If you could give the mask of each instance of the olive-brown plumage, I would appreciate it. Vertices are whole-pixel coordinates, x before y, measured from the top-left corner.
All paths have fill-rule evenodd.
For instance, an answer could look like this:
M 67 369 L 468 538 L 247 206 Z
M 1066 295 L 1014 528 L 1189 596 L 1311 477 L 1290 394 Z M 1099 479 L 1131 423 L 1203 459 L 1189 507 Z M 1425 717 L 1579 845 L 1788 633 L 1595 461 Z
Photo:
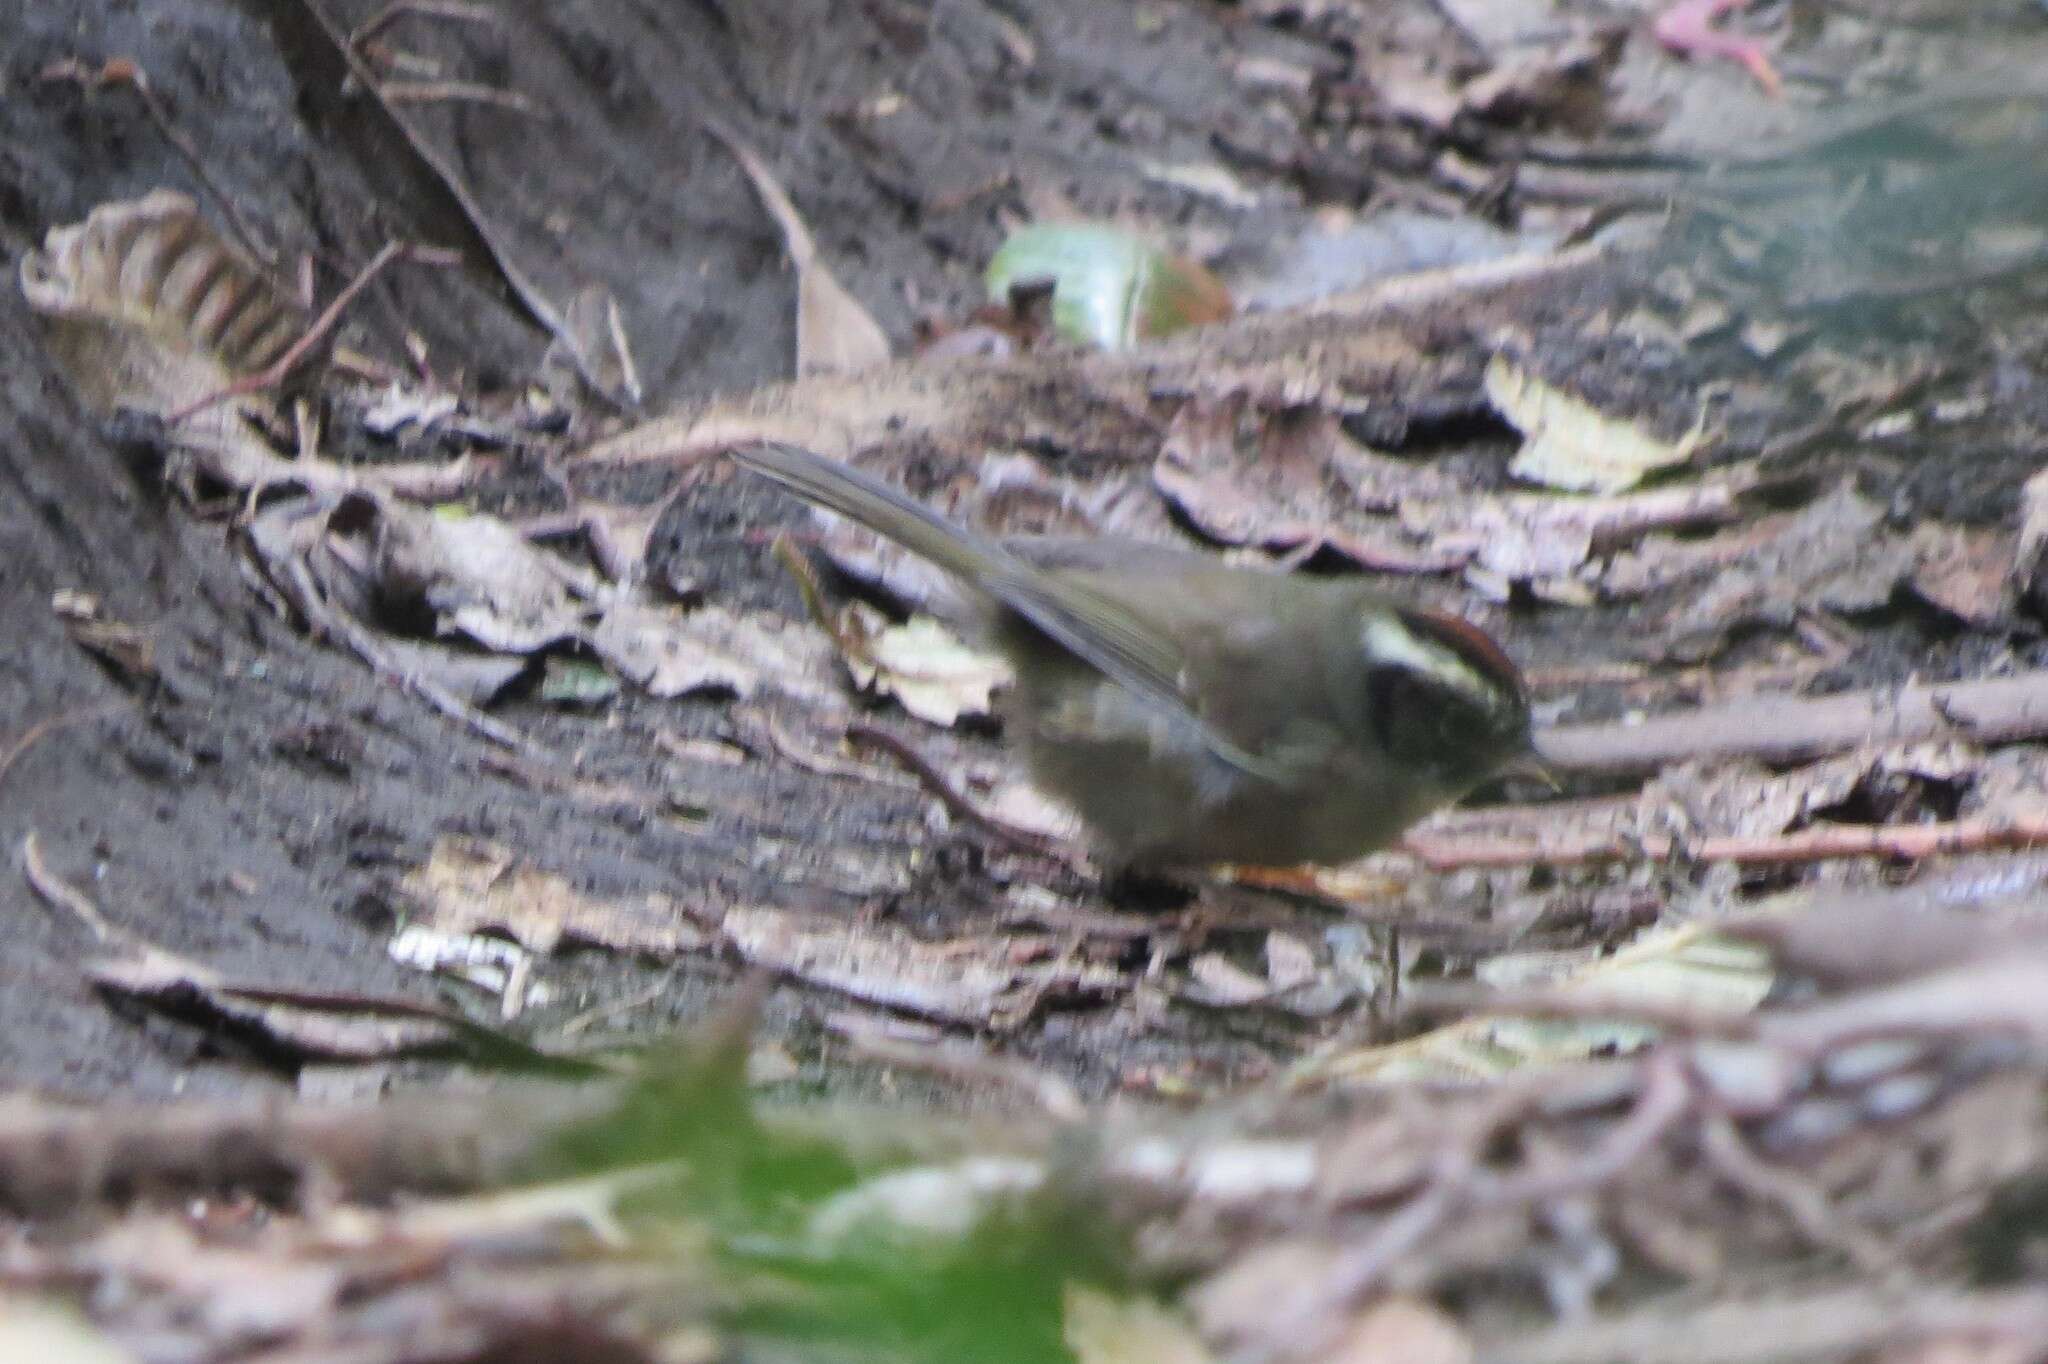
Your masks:
M 1109 541 L 995 540 L 955 525 L 864 473 L 794 447 L 763 444 L 734 452 L 736 462 L 917 552 L 961 581 L 982 607 L 991 638 L 1018 675 L 1004 718 L 1039 784 L 1074 807 L 1109 857 L 1125 865 L 1154 867 L 1226 861 L 1268 865 L 1345 862 L 1387 845 L 1415 820 L 1464 794 L 1529 749 L 1529 712 L 1519 673 L 1496 644 L 1464 620 L 1396 605 L 1355 580 L 1305 577 L 1230 566 L 1199 552 Z

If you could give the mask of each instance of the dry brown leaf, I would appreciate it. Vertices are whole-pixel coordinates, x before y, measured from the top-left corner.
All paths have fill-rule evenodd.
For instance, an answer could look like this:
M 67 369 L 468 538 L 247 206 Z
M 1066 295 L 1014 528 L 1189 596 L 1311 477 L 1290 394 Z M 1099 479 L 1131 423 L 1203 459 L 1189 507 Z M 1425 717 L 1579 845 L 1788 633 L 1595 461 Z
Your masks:
M 764 686 L 829 709 L 844 705 L 831 679 L 830 651 L 815 633 L 795 626 L 739 615 L 719 606 L 705 606 L 691 611 L 619 600 L 582 635 L 593 651 L 631 682 L 657 697 L 671 697 L 704 690 L 726 690 L 747 698 Z
M 1590 557 L 1614 551 L 1653 530 L 1686 528 L 1723 522 L 1736 514 L 1740 498 L 1756 483 L 1750 470 L 1732 470 L 1708 483 L 1599 497 L 1564 497 L 1526 492 L 1436 500 L 1403 500 L 1400 521 L 1413 533 L 1426 536 L 1437 551 L 1462 556 L 1475 583 L 1491 576 L 1502 583 L 1527 582 L 1538 595 L 1566 604 L 1589 604 L 1599 577 L 1585 568 Z
M 1410 1297 L 1394 1297 L 1375 1302 L 1344 1328 L 1338 1340 L 1319 1356 L 1331 1364 L 1469 1364 L 1474 1358 L 1473 1344 L 1454 1319 L 1430 1302 Z
M 1910 887 L 1815 894 L 1806 890 L 1787 892 L 1724 924 L 1723 933 L 1770 948 L 1782 971 L 1812 979 L 1831 988 L 1851 988 L 1892 981 L 2012 950 L 2039 951 L 2048 940 L 2048 921 L 2036 915 L 2001 913 L 1990 907 L 1961 908 Z
M 992 712 L 994 691 L 1012 680 L 1011 668 L 1001 656 L 973 650 L 932 616 L 918 615 L 901 624 L 890 623 L 875 607 L 855 601 L 839 612 L 836 631 L 848 668 L 859 686 L 878 695 L 892 696 L 913 716 L 939 726 L 953 726 L 962 715 L 986 715 Z
M 831 676 L 830 653 L 811 632 L 710 607 L 693 610 L 638 601 L 567 559 L 537 548 L 512 526 L 484 515 L 440 515 L 388 499 L 359 494 L 313 519 L 285 509 L 259 517 L 251 536 L 276 579 L 295 560 L 306 562 L 331 600 L 359 619 L 428 616 L 439 634 L 457 634 L 496 653 L 527 654 L 567 642 L 581 642 L 630 682 L 661 698 L 714 688 L 748 696 L 764 684 L 822 707 L 842 704 Z M 409 646 L 420 662 L 456 695 L 485 699 L 508 680 L 500 669 L 478 667 L 415 642 Z M 329 527 L 333 552 L 323 554 L 319 526 Z
M 1851 1040 L 1893 1035 L 2014 1036 L 2036 1047 L 2048 1039 L 2048 937 L 2034 936 L 2003 943 L 2004 952 L 1798 1009 L 1779 1010 L 1759 1020 L 1758 1037 L 1764 1045 L 1792 1049 L 1797 1054 L 1813 1054 Z
M 359 418 L 364 429 L 378 436 L 391 437 L 409 425 L 422 432 L 433 430 L 459 411 L 461 403 L 457 395 L 432 385 L 410 385 L 394 380 L 373 395 L 363 395 Z
M 105 397 L 146 396 L 186 403 L 215 391 L 229 377 L 259 371 L 282 355 L 305 329 L 303 311 L 270 284 L 261 271 L 210 229 L 188 195 L 158 189 L 137 200 L 105 203 L 92 210 L 84 223 L 50 229 L 41 250 L 24 254 L 18 272 L 24 295 L 37 313 L 82 326 L 98 324 L 151 343 L 147 352 L 121 348 L 100 357 L 100 370 L 76 376 L 81 385 L 101 385 Z
M 1183 1315 L 1145 1298 L 1120 1299 L 1081 1284 L 1069 1284 L 1064 1293 L 1065 1342 L 1078 1364 L 1212 1364 L 1214 1357 Z
M 1268 934 L 1265 945 L 1266 976 L 1275 992 L 1283 992 L 1311 982 L 1318 974 L 1314 952 L 1309 945 L 1294 935 L 1275 930 Z
M 2037 614 L 2048 614 L 2048 468 L 2029 477 L 2021 491 L 2020 525 L 2011 572 L 2014 585 Z
M 1299 1078 L 1322 1080 L 1495 1077 L 1523 1067 L 1582 1059 L 1602 1051 L 1634 1049 L 1649 1039 L 1655 1031 L 1630 1017 L 1629 1001 L 1734 1018 L 1755 1010 L 1774 980 L 1767 954 L 1756 947 L 1713 936 L 1699 923 L 1676 927 L 1652 929 L 1609 956 L 1597 948 L 1499 954 L 1486 960 L 1478 975 L 1495 988 L 1543 987 L 1618 1002 L 1616 1022 L 1534 1020 L 1478 1014 L 1389 1045 L 1334 1052 L 1307 1060 L 1298 1071 Z
M 101 412 L 129 409 L 169 418 L 281 359 L 309 326 L 304 311 L 203 221 L 189 197 L 161 189 L 136 200 L 101 204 L 81 223 L 51 229 L 41 250 L 25 253 L 18 268 L 21 286 L 30 306 L 44 318 L 50 347 L 86 404 Z M 363 486 L 421 499 L 447 495 L 468 477 L 467 462 L 342 467 L 307 451 L 301 459 L 281 459 L 248 418 L 258 399 L 245 397 L 191 412 L 167 428 L 165 437 L 178 457 L 169 472 L 184 481 L 194 468 L 237 492 L 283 485 L 336 493 Z
M 1909 578 L 1913 589 L 1924 600 L 1974 626 L 1986 628 L 1999 624 L 2009 614 L 2009 581 L 2015 556 L 2013 537 L 2002 531 L 1926 522 L 1915 529 L 1910 539 L 1917 558 Z
M 482 706 L 496 699 L 512 682 L 526 671 L 529 662 L 524 657 L 479 653 L 472 650 L 388 636 L 381 643 L 390 662 L 401 675 L 425 680 L 467 703 Z
M 797 273 L 796 368 L 799 376 L 834 373 L 851 374 L 888 363 L 891 348 L 886 334 L 859 302 L 841 285 L 819 257 L 815 242 L 797 209 L 763 160 L 736 136 L 709 124 L 740 164 L 784 236 L 786 249 Z
M 407 872 L 401 887 L 418 905 L 417 921 L 447 934 L 466 934 L 484 930 L 503 931 L 530 950 L 548 954 L 567 941 L 673 956 L 705 946 L 713 937 L 695 921 L 694 909 L 669 897 L 649 894 L 634 900 L 604 900 L 577 891 L 565 878 L 524 865 L 513 850 L 478 839 L 447 835 L 437 840 L 427 862 Z
M 302 312 L 200 218 L 193 200 L 182 194 L 160 189 L 137 200 L 101 204 L 81 223 L 50 229 L 41 250 L 25 253 L 19 264 L 19 282 L 30 306 L 46 319 L 50 348 L 87 404 L 102 413 L 125 407 L 166 418 L 281 357 L 307 325 Z M 240 486 L 291 475 L 236 404 L 224 403 L 184 418 L 170 434 L 211 472 L 225 470 L 224 481 Z
M 481 514 L 442 515 L 386 499 L 369 501 L 375 512 L 367 527 L 375 595 L 384 607 L 402 612 L 422 608 L 431 614 L 437 634 L 460 634 L 495 652 L 529 653 L 578 636 L 593 601 L 603 597 L 606 586 L 589 572 L 532 545 L 517 529 L 494 517 Z
M 1775 835 L 1801 825 L 1813 812 L 1842 804 L 1877 769 L 1885 755 L 1866 748 L 1780 773 L 1749 763 L 1677 765 L 1664 770 L 1638 797 L 1634 834 L 1669 833 L 1680 838 Z
M 262 1340 L 286 1337 L 332 1319 L 339 1300 L 351 1281 L 348 1265 L 334 1258 L 294 1252 L 289 1231 L 254 1235 L 244 1244 L 219 1244 L 202 1236 L 191 1223 L 175 1215 L 125 1218 L 78 1250 L 79 1266 L 116 1283 L 151 1286 L 167 1294 L 217 1339 Z
M 1187 1301 L 1204 1337 L 1235 1351 L 1240 1345 L 1269 1343 L 1274 1334 L 1303 1324 L 1324 1305 L 1322 1290 L 1343 1249 L 1326 1241 L 1298 1236 L 1253 1245 L 1192 1290 Z
M 1266 998 L 1275 992 L 1269 981 L 1242 968 L 1220 953 L 1207 951 L 1189 962 L 1189 974 L 1199 989 L 1196 993 L 1203 1003 L 1221 1006 L 1241 1006 Z
M 758 907 L 732 907 L 723 918 L 723 935 L 748 963 L 784 972 L 816 985 L 876 1004 L 941 1020 L 970 1025 L 985 1024 L 1006 1005 L 1020 973 L 1005 960 L 1002 941 L 977 939 L 950 943 L 926 943 L 895 930 L 802 916 L 788 911 Z
M 1659 534 L 1646 537 L 1638 546 L 1613 555 L 1602 568 L 1598 580 L 1600 594 L 1606 601 L 1622 601 L 1708 577 L 1740 561 L 1785 533 L 1797 513 L 1786 512 L 1767 514 L 1714 534 L 1698 538 Z
M 1084 828 L 1078 816 L 1072 810 L 1021 778 L 999 780 L 982 803 L 983 812 L 1008 827 L 1030 832 L 1055 842 L 1073 843 L 1084 837 Z
M 1433 572 L 1455 567 L 1465 560 L 1459 551 L 1416 545 L 1393 520 L 1368 514 L 1372 501 L 1387 505 L 1390 496 L 1383 487 L 1361 500 L 1350 475 L 1376 475 L 1383 484 L 1393 476 L 1385 463 L 1371 468 L 1369 452 L 1357 451 L 1332 414 L 1314 406 L 1272 411 L 1252 405 L 1245 391 L 1190 397 L 1175 415 L 1152 475 L 1156 486 L 1206 534 L 1222 543 L 1303 552 L 1326 546 L 1367 567 L 1384 571 Z M 1441 490 L 1442 479 L 1417 469 L 1404 492 Z

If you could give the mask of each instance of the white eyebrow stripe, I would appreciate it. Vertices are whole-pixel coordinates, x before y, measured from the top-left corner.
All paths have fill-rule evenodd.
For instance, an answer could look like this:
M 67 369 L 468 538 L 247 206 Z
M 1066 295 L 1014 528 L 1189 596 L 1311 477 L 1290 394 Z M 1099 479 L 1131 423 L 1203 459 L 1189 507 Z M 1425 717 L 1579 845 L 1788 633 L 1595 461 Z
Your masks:
M 1400 664 L 1412 670 L 1459 686 L 1477 696 L 1486 696 L 1493 690 L 1480 674 L 1449 650 L 1426 643 L 1397 621 L 1375 616 L 1366 622 L 1360 641 L 1372 657 Z

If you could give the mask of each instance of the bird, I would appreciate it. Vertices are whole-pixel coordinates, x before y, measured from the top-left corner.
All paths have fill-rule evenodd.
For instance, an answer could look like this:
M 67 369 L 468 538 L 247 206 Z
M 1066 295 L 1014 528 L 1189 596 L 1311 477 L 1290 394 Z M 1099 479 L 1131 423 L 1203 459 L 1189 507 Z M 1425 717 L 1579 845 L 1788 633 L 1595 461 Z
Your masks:
M 1354 578 L 1308 576 L 1233 565 L 1198 550 L 1107 539 L 997 538 L 958 525 L 862 470 L 786 443 L 764 441 L 728 451 L 736 464 L 899 544 L 959 580 L 986 641 L 1010 663 L 1016 680 L 1001 708 L 1004 736 L 1020 749 L 1033 783 L 1074 809 L 1105 863 L 1138 874 L 1224 863 L 1268 867 L 1346 863 L 1391 844 L 1411 825 L 1533 753 L 1527 688 L 1514 662 L 1484 630 L 1459 617 L 1399 603 Z

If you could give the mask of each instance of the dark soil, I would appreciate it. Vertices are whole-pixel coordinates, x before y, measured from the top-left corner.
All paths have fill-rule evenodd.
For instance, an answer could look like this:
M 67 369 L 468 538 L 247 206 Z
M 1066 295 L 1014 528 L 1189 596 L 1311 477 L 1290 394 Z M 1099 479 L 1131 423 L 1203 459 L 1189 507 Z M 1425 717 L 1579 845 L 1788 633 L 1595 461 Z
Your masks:
M 412 336 L 439 377 L 501 395 L 534 381 L 549 338 L 491 256 L 517 262 L 547 298 L 602 282 L 619 298 L 652 409 L 785 378 L 792 362 L 791 283 L 779 234 L 706 120 L 728 124 L 771 160 L 844 281 L 899 340 L 924 311 L 960 312 L 979 299 L 979 270 L 1010 224 L 1052 206 L 1170 225 L 1198 248 L 1222 240 L 1225 217 L 1206 199 L 1146 178 L 1142 167 L 1220 159 L 1264 193 L 1258 215 L 1228 219 L 1239 242 L 1299 225 L 1311 206 L 1409 198 L 1413 132 L 1280 93 L 1249 101 L 1235 73 L 1259 63 L 1323 74 L 1373 55 L 1359 38 L 1250 21 L 1247 5 L 1031 3 L 509 4 L 501 24 L 403 20 L 400 46 L 469 80 L 517 84 L 533 112 L 449 100 L 408 110 L 425 144 L 460 172 L 477 202 L 457 204 L 383 108 L 349 85 L 334 39 L 379 8 L 366 0 L 254 5 L 188 0 L 59 6 L 0 0 L 0 239 L 11 258 L 99 203 L 167 185 L 206 195 L 128 90 L 38 79 L 53 61 L 135 58 L 203 164 L 282 262 L 310 252 L 323 298 L 392 236 L 464 248 L 465 269 L 400 268 L 374 286 L 343 328 L 343 343 L 402 365 Z M 35 833 L 51 870 L 92 892 L 112 920 L 241 981 L 429 997 L 430 986 L 385 958 L 398 878 L 443 833 L 482 835 L 607 896 L 659 891 L 711 906 L 773 902 L 954 931 L 991 911 L 986 847 L 970 833 L 931 834 L 919 796 L 864 787 L 859 800 L 784 763 L 691 772 L 692 823 L 508 775 L 490 747 L 268 611 L 250 591 L 221 525 L 195 520 L 161 488 L 147 455 L 77 410 L 17 292 L 1 287 L 0 557 L 0 746 L 53 724 L 0 773 L 0 847 Z M 0 1007 L 5 1082 L 85 1096 L 274 1087 L 294 1080 L 292 1065 L 244 1053 L 227 1037 L 114 1007 L 82 983 L 76 967 L 96 946 L 15 878 L 0 878 L 0 909 L 14 924 Z M 1812 479 L 1858 473 L 1896 498 L 1895 515 L 1987 522 L 2008 518 L 2037 454 L 2044 402 L 2037 328 L 1986 342 L 1952 314 L 1907 320 L 1923 347 L 1948 346 L 1937 389 L 1991 399 L 1990 416 L 1883 450 L 1841 442 L 1797 456 Z M 1148 1069 L 1218 1082 L 1266 1073 L 1291 1044 L 1184 1012 L 1133 1033 L 1129 1015 L 1074 1010 L 1041 1017 L 1014 1044 L 1099 1092 Z M 767 553 L 763 528 L 796 523 L 792 504 L 760 489 L 711 480 L 655 536 L 654 561 L 727 605 L 802 617 L 795 591 Z M 726 702 L 625 698 L 593 716 L 518 704 L 510 717 L 582 778 L 663 791 L 676 781 L 657 736 L 743 737 Z M 1609 299 L 1574 297 L 1524 321 L 1542 353 L 1596 401 L 1619 401 L 1683 428 L 1673 376 L 1615 340 L 1574 345 L 1577 324 Z M 552 965 L 566 1013 L 675 974 L 630 1026 L 642 1032 L 705 1014 L 738 976 L 717 958 L 643 964 L 593 950 Z M 1970 669 L 2003 649 L 2034 658 L 2036 640 L 1970 638 L 1906 609 L 1873 625 L 1832 686 Z M 1446 318 L 1442 346 L 1464 392 L 1374 414 L 1374 437 L 1420 452 L 1459 436 L 1487 339 Z M 160 682 L 128 682 L 73 643 L 50 608 L 60 589 L 88 590 L 153 638 Z M 1511 627 L 1539 661 L 1625 656 L 1631 622 L 1524 609 Z M 821 1025 L 843 1002 L 782 986 L 766 1023 L 806 1063 L 803 1084 L 846 1084 Z M 549 508 L 557 495 L 516 449 L 478 498 L 486 508 Z M 844 884 L 834 856 L 922 849 L 910 884 L 883 892 Z M 1731 344 L 1670 353 L 1663 361 L 1762 384 L 1771 374 Z M 1397 15 L 1377 39 L 1458 45 L 1435 21 Z M 1734 453 L 1754 453 L 1764 419 L 1736 403 Z M 997 754 L 986 734 L 934 741 Z M 781 862 L 751 855 L 764 839 L 791 850 Z
M 386 960 L 395 879 L 441 833 L 473 833 L 516 846 L 593 892 L 665 891 L 718 904 L 788 898 L 788 876 L 749 866 L 738 851 L 762 835 L 794 840 L 812 850 L 925 842 L 921 800 L 901 793 L 846 804 L 800 772 L 755 763 L 739 781 L 711 768 L 689 799 L 716 812 L 708 834 L 639 810 L 592 808 L 494 773 L 490 749 L 341 655 L 299 636 L 252 598 L 219 525 L 193 522 L 156 481 L 147 450 L 127 449 L 70 401 L 17 291 L 0 288 L 0 429 L 7 452 L 0 628 L 17 643 L 4 654 L 0 734 L 11 743 L 51 724 L 0 777 L 0 840 L 13 849 L 33 830 L 51 871 L 91 891 L 112 921 L 245 982 L 422 995 L 421 979 Z M 504 26 L 409 22 L 403 44 L 488 80 L 510 67 L 545 108 L 543 156 L 519 116 L 461 106 L 431 113 L 509 254 L 535 268 L 545 292 L 597 278 L 623 299 L 651 406 L 786 375 L 792 342 L 789 280 L 777 231 L 704 120 L 715 116 L 769 150 L 842 275 L 897 337 L 921 308 L 959 308 L 1029 183 L 1099 214 L 1199 218 L 1186 200 L 1131 175 L 1130 158 L 1192 156 L 1211 139 L 1219 64 L 1251 54 L 1299 56 L 1308 46 L 1278 33 L 1234 29 L 1206 9 L 1141 11 L 1076 2 L 1041 6 L 1030 27 L 1044 50 L 1026 79 L 1007 70 L 1010 21 L 994 8 L 946 5 L 938 22 L 899 6 L 511 6 Z M 463 214 L 371 100 L 341 92 L 345 73 L 313 7 L 178 3 L 133 7 L 8 4 L 0 121 L 0 236 L 11 258 L 98 203 L 166 186 L 206 195 L 128 90 L 38 79 L 52 62 L 132 57 L 268 249 L 312 254 L 323 296 L 392 234 L 483 252 Z M 94 995 L 76 969 L 95 946 L 15 878 L 0 882 L 0 904 L 15 925 L 0 1010 L 7 1082 L 83 1096 L 229 1090 L 291 1082 L 292 1071 L 207 1030 L 167 1024 Z M 416 333 L 436 371 L 492 390 L 532 375 L 547 339 L 499 278 L 476 271 L 408 270 L 372 288 L 342 340 L 396 360 Z M 801 611 L 754 530 L 794 511 L 763 491 L 714 488 L 656 541 L 721 601 Z M 723 704 L 626 701 L 599 722 L 533 709 L 516 717 L 551 751 L 579 752 L 584 776 L 657 788 L 669 780 L 649 736 L 729 733 Z M 620 996 L 674 968 L 674 986 L 632 1022 L 658 1026 L 704 1013 L 736 979 L 716 960 L 642 966 L 596 951 L 561 965 L 569 1004 Z M 49 605 L 61 588 L 98 593 L 108 616 L 148 628 L 162 682 L 131 686 L 70 641 Z M 1038 1044 L 1097 1077 L 1143 1059 L 1144 1047 L 1053 1017 Z M 971 845 L 942 843 L 903 912 L 914 924 L 976 888 L 947 872 L 979 860 Z M 790 991 L 770 1005 L 770 1029 L 802 1040 L 828 1002 Z M 547 489 L 512 477 L 484 506 L 546 503 Z M 865 122 L 858 106 L 888 88 L 907 102 L 885 125 Z M 814 888 L 818 908 L 889 914 L 898 908 Z M 330 20 L 343 31 L 375 7 L 335 5 Z

